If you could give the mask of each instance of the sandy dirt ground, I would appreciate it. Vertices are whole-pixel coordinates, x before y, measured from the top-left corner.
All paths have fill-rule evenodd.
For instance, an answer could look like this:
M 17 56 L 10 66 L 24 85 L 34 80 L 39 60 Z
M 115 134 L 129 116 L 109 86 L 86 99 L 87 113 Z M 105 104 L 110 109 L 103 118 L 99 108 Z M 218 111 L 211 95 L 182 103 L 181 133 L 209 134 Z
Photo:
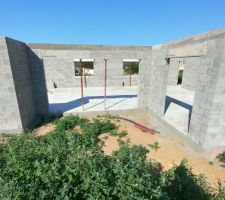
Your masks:
M 218 182 L 225 182 L 225 169 L 221 167 L 219 161 L 214 161 L 212 166 L 207 159 L 194 155 L 189 151 L 186 143 L 180 139 L 176 138 L 167 137 L 166 134 L 152 134 L 144 132 L 137 128 L 131 123 L 127 121 L 123 120 L 113 120 L 119 127 L 120 131 L 124 130 L 128 132 L 127 136 L 125 136 L 124 140 L 130 139 L 131 144 L 142 145 L 148 148 L 150 151 L 147 156 L 150 159 L 154 159 L 162 164 L 164 170 L 170 169 L 174 164 L 179 165 L 182 159 L 186 158 L 190 167 L 192 168 L 193 173 L 197 175 L 201 174 L 205 174 L 207 180 L 211 185 L 213 187 L 218 187 Z M 111 155 L 113 151 L 117 150 L 119 147 L 118 141 L 118 137 L 107 135 L 109 134 L 103 134 L 99 136 L 105 143 L 103 150 L 107 155 Z M 48 124 L 39 128 L 36 132 L 37 136 L 42 136 L 55 129 L 52 124 Z M 153 144 L 154 142 L 158 142 L 160 147 L 156 152 L 147 145 Z
M 35 131 L 35 134 L 37 137 L 41 137 L 49 133 L 54 130 L 55 126 L 53 124 L 49 123 L 47 124 L 42 126 Z
M 214 161 L 213 165 L 210 165 L 209 160 L 197 156 L 190 153 L 187 149 L 186 143 L 178 139 L 172 139 L 167 137 L 163 134 L 155 134 L 153 135 L 136 128 L 132 123 L 122 120 L 116 124 L 120 125 L 120 130 L 125 130 L 129 133 L 124 139 L 129 139 L 132 144 L 141 145 L 147 147 L 150 151 L 148 154 L 148 158 L 154 159 L 159 162 L 163 165 L 163 169 L 166 170 L 170 169 L 174 164 L 178 165 L 184 158 L 188 160 L 188 164 L 192 169 L 194 174 L 198 175 L 201 174 L 205 174 L 208 182 L 213 186 L 217 186 L 218 181 L 223 183 L 225 180 L 225 169 L 221 167 L 219 161 Z M 112 136 L 104 137 L 104 133 L 101 137 L 105 141 L 104 152 L 109 155 L 115 150 L 119 148 L 117 138 Z M 158 142 L 160 147 L 156 152 L 147 145 L 153 144 L 154 142 Z

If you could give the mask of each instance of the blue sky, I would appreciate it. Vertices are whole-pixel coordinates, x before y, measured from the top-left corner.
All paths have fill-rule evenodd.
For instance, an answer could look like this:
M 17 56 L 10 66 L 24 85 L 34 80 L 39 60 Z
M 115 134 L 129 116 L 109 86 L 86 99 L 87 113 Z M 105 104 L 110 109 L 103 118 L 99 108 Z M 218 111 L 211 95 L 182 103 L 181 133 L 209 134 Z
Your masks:
M 0 0 L 0 35 L 5 35 L 9 37 L 27 42 L 60 43 L 91 44 L 128 45 L 151 45 L 160 43 L 207 31 L 225 27 L 225 0 Z

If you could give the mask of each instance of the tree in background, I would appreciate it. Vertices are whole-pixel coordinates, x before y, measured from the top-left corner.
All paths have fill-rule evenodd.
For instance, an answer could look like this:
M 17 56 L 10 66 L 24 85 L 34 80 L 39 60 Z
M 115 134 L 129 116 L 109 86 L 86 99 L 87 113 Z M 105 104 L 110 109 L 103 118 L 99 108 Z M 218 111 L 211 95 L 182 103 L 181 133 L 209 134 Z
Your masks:
M 124 65 L 124 73 L 127 74 L 138 74 L 139 70 L 139 63 L 137 62 L 125 62 Z

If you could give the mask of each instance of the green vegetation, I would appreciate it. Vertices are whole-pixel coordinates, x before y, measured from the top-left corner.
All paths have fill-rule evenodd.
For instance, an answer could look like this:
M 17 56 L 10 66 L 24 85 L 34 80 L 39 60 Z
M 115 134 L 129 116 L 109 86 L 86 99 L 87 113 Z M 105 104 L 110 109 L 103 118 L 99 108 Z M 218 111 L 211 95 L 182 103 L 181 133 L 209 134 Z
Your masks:
M 212 165 L 210 166 L 214 165 L 214 162 L 213 161 L 209 161 L 209 165 Z
M 217 159 L 220 159 L 218 160 L 225 163 L 225 151 L 221 153 L 217 156 Z
M 81 62 L 83 63 L 83 67 L 87 69 L 94 69 L 94 63 L 92 62 L 85 61 L 87 62 Z
M 183 70 L 179 70 L 178 79 L 177 85 L 178 85 L 182 84 L 183 74 Z
M 156 151 L 160 148 L 159 145 L 159 144 L 160 143 L 156 142 L 152 144 L 147 145 L 150 147 L 150 148 Z
M 128 62 L 126 63 L 125 61 L 124 66 L 123 70 L 124 68 L 124 73 L 127 74 L 138 74 L 139 70 L 139 63 L 137 62 Z
M 163 172 L 160 164 L 153 160 L 147 160 L 147 154 L 149 150 L 142 146 L 129 144 L 121 139 L 119 139 L 120 149 L 111 156 L 106 156 L 102 150 L 103 143 L 97 137 L 103 133 L 110 133 L 117 131 L 117 127 L 109 119 L 97 118 L 91 121 L 75 116 L 68 116 L 54 122 L 56 126 L 55 130 L 45 136 L 38 138 L 31 134 L 16 136 L 12 136 L 8 144 L 0 146 L 0 200 L 13 199 L 82 199 L 150 199 L 173 200 L 212 200 L 210 199 L 220 200 L 224 199 L 225 193 L 222 187 L 215 191 L 207 185 L 203 176 L 196 177 L 188 167 L 185 160 L 179 166 L 175 166 L 169 171 Z M 80 133 L 76 132 L 76 126 L 80 126 Z
M 85 69 L 89 69 L 94 70 L 94 62 L 84 61 L 86 62 L 82 62 L 82 68 Z M 75 76 L 81 76 L 80 66 L 80 62 L 75 62 Z M 83 73 L 85 73 L 86 76 L 91 76 L 94 74 L 87 73 L 86 74 L 84 70 Z

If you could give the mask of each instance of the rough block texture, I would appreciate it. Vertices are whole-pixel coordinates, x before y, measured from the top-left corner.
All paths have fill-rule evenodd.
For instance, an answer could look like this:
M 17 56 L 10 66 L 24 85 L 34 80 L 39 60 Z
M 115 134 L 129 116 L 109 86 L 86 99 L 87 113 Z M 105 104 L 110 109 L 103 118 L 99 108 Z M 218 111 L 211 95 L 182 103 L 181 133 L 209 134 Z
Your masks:
M 225 114 L 224 110 L 225 106 L 225 83 L 224 85 L 225 75 L 224 71 L 225 69 L 225 38 L 221 39 L 213 40 L 207 42 L 208 51 L 206 56 L 203 57 L 201 61 L 201 65 L 199 70 L 194 104 L 189 136 L 197 143 L 202 146 L 207 148 L 211 148 L 217 146 L 225 146 L 225 134 L 224 130 L 225 120 Z
M 176 65 L 180 61 L 184 61 L 184 70 L 182 87 L 194 91 L 195 93 L 194 103 L 192 107 L 192 112 L 189 131 L 187 135 L 193 142 L 205 148 L 225 147 L 225 134 L 224 130 L 225 122 L 225 86 L 224 82 L 225 78 L 224 72 L 225 68 L 225 29 L 207 33 L 206 33 L 161 45 L 153 46 L 151 56 L 151 64 L 140 73 L 140 80 L 146 80 L 144 81 L 140 81 L 139 100 L 139 108 L 149 109 L 160 117 L 163 116 L 163 111 L 165 106 L 166 90 L 167 85 L 176 85 L 179 66 Z M 168 66 L 164 61 L 169 58 L 171 63 Z M 147 81 L 146 77 L 150 78 Z
M 45 71 L 46 77 L 46 81 L 48 89 L 53 89 L 53 81 L 58 88 L 80 87 L 80 77 L 75 75 L 74 63 L 74 59 L 95 59 L 94 66 L 94 76 L 87 76 L 86 78 L 88 87 L 104 86 L 104 64 L 105 66 L 104 58 L 108 59 L 107 72 L 107 86 L 122 86 L 123 84 L 127 87 L 130 83 L 129 80 L 129 76 L 123 74 L 123 59 L 141 59 L 144 63 L 146 58 L 143 57 L 144 52 L 152 48 L 150 47 L 140 47 L 118 46 L 92 46 L 84 45 L 86 46 L 72 45 L 56 45 L 34 44 L 28 44 L 33 51 L 38 55 L 40 59 L 43 59 L 43 63 Z M 138 86 L 138 75 L 133 74 L 131 80 L 131 86 Z
M 37 65 L 32 68 L 32 58 L 28 56 L 30 49 L 25 45 L 27 44 L 8 38 L 1 38 L 1 51 L 5 53 L 0 53 L 0 68 L 1 72 L 0 87 L 1 88 L 0 92 L 1 96 L 0 101 L 0 111 L 2 114 L 0 119 L 1 123 L 1 131 L 14 131 L 18 132 L 27 129 L 32 128 L 37 122 L 39 120 L 38 117 L 46 117 L 48 113 L 48 103 L 46 85 L 45 87 L 44 74 L 40 75 L 40 70 L 34 70 L 35 67 L 40 67 L 40 65 Z M 41 71 L 43 73 L 43 66 Z
M 13 130 L 21 131 L 22 129 L 22 124 L 20 116 L 20 113 L 17 100 L 16 91 L 14 86 L 14 82 L 13 77 L 8 51 L 5 37 L 0 37 L 0 117 L 1 131 L 15 131 Z
M 32 127 L 38 119 L 45 118 L 48 114 L 48 108 L 47 87 L 52 90 L 53 86 L 53 82 L 60 88 L 73 87 L 79 87 L 80 81 L 80 77 L 75 77 L 74 68 L 74 59 L 84 58 L 85 59 L 90 58 L 95 59 L 94 66 L 94 76 L 87 77 L 87 86 L 104 86 L 104 58 L 108 58 L 108 78 L 107 82 L 108 86 L 116 86 L 129 85 L 129 76 L 123 76 L 123 59 L 140 59 L 139 71 L 139 75 L 132 75 L 132 85 L 139 85 L 139 108 L 148 110 L 152 112 L 162 119 L 164 113 L 165 103 L 167 92 L 167 85 L 176 85 L 179 67 L 179 61 L 184 61 L 184 70 L 182 86 L 187 89 L 192 90 L 195 95 L 194 102 L 192 106 L 192 112 L 189 130 L 187 137 L 197 144 L 204 148 L 225 147 L 225 86 L 224 82 L 225 78 L 225 29 L 202 34 L 171 42 L 166 44 L 149 47 L 112 46 L 68 45 L 27 44 L 3 37 L 0 37 L 0 115 L 1 131 L 20 130 Z

